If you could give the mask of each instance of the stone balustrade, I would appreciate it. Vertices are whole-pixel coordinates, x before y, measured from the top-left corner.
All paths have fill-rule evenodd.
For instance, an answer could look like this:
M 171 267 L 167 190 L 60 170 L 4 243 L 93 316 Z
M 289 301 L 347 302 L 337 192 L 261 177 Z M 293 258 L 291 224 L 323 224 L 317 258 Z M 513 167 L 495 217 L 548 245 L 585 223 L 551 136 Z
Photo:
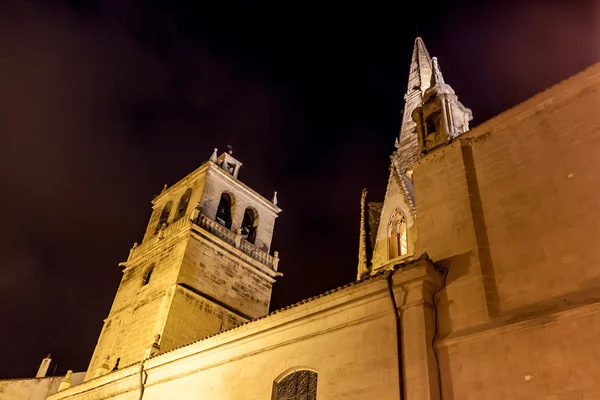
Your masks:
M 133 259 L 138 256 L 145 253 L 149 249 L 157 245 L 160 240 L 186 226 L 191 226 L 192 222 L 189 218 L 183 217 L 177 221 L 172 223 L 165 227 L 161 229 L 153 236 L 146 239 L 140 246 L 136 242 L 130 251 L 128 261 Z
M 202 214 L 198 212 L 194 212 L 189 217 L 185 217 L 159 230 L 156 235 L 149 238 L 140 245 L 134 244 L 134 247 L 130 250 L 129 261 L 144 253 L 149 249 L 157 245 L 159 241 L 173 233 L 184 227 L 190 227 L 194 224 L 240 250 L 252 258 L 271 269 L 277 271 L 279 261 L 278 252 L 275 252 L 273 256 L 244 239 L 241 234 L 234 232 L 222 225 Z
M 205 230 L 209 232 L 223 240 L 229 244 L 235 246 L 235 240 L 236 234 L 232 231 L 222 225 L 202 214 L 200 214 L 196 220 L 196 224 Z
M 241 234 L 232 231 L 224 226 L 202 214 L 199 214 L 195 223 L 205 230 L 213 234 L 233 246 L 237 248 L 247 255 L 265 265 L 269 268 L 276 271 L 279 263 L 278 253 L 276 251 L 274 256 L 270 255 L 265 251 L 244 239 Z

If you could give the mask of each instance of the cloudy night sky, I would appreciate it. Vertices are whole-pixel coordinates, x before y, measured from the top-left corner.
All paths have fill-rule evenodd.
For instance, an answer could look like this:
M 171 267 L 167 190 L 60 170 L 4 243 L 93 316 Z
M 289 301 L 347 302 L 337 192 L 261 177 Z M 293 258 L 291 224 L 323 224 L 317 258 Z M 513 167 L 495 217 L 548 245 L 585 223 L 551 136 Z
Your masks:
M 360 192 L 366 186 L 371 201 L 382 201 L 387 180 L 389 159 L 399 128 L 414 36 L 421 35 L 431 55 L 438 57 L 446 80 L 475 115 L 472 127 L 600 60 L 600 0 L 490 1 L 415 2 L 414 6 L 343 3 L 241 2 L 237 3 L 159 0 L 98 0 L 48 1 L 0 0 L 0 206 L 3 224 L 0 234 L 0 368 L 1 378 L 34 376 L 42 358 L 52 352 L 57 374 L 85 370 L 122 275 L 118 263 L 125 260 L 134 241 L 140 241 L 151 211 L 150 201 L 166 183 L 171 185 L 206 161 L 215 147 L 234 146 L 236 158 L 244 163 L 239 179 L 269 199 L 277 189 L 282 212 L 276 223 L 272 250 L 280 250 L 282 278 L 275 284 L 271 309 L 276 309 L 352 281 L 356 275 Z

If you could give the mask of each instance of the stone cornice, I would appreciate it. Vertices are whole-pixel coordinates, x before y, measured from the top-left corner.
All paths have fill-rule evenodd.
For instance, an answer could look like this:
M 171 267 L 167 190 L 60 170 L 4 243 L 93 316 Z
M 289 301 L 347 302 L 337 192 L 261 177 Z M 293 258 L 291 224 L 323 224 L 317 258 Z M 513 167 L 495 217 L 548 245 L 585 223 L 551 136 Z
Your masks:
M 600 312 L 600 302 L 593 303 L 547 314 L 530 318 L 526 320 L 512 323 L 507 323 L 501 319 L 496 320 L 476 327 L 467 331 L 457 331 L 436 340 L 434 344 L 436 348 L 444 348 L 470 342 L 484 340 L 496 336 L 509 333 L 528 329 L 547 324 L 553 324 L 564 319 Z

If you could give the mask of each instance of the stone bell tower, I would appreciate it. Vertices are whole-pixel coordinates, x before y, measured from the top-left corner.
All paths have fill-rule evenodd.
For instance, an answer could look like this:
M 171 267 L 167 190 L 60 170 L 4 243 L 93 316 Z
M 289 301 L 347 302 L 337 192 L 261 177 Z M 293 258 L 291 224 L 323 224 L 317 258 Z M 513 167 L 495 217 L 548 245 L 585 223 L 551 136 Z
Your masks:
M 238 180 L 238 176 L 242 163 L 233 157 L 232 150 L 217 156 L 216 148 L 209 160 L 170 188 L 166 188 L 152 201 L 153 211 L 142 242 L 133 246 L 126 262 L 119 264 L 124 267 L 122 279 L 109 314 L 106 319 L 86 375 L 86 380 L 118 368 L 138 362 L 148 356 L 148 349 L 152 347 L 152 354 L 167 351 L 230 328 L 268 313 L 272 286 L 278 274 L 279 253 L 269 254 L 275 220 L 281 209 L 277 207 L 276 197 L 269 201 Z

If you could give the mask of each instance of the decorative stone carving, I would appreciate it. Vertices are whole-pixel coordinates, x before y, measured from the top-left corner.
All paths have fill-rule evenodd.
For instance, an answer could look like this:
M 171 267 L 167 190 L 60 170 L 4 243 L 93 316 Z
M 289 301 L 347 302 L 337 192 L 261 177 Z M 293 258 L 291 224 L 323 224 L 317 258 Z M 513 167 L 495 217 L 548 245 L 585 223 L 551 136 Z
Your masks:
M 110 356 L 106 355 L 104 359 L 102 364 L 101 365 L 96 371 L 96 377 L 102 376 L 110 371 L 109 363 L 110 359 Z
M 438 147 L 442 146 L 469 130 L 469 122 L 472 118 L 472 111 L 461 103 L 450 85 L 446 84 L 442 75 L 437 58 L 433 57 L 432 62 L 432 71 L 430 87 L 424 93 L 422 106 L 418 107 L 413 111 L 412 116 L 416 124 L 419 147 L 419 157 Z

